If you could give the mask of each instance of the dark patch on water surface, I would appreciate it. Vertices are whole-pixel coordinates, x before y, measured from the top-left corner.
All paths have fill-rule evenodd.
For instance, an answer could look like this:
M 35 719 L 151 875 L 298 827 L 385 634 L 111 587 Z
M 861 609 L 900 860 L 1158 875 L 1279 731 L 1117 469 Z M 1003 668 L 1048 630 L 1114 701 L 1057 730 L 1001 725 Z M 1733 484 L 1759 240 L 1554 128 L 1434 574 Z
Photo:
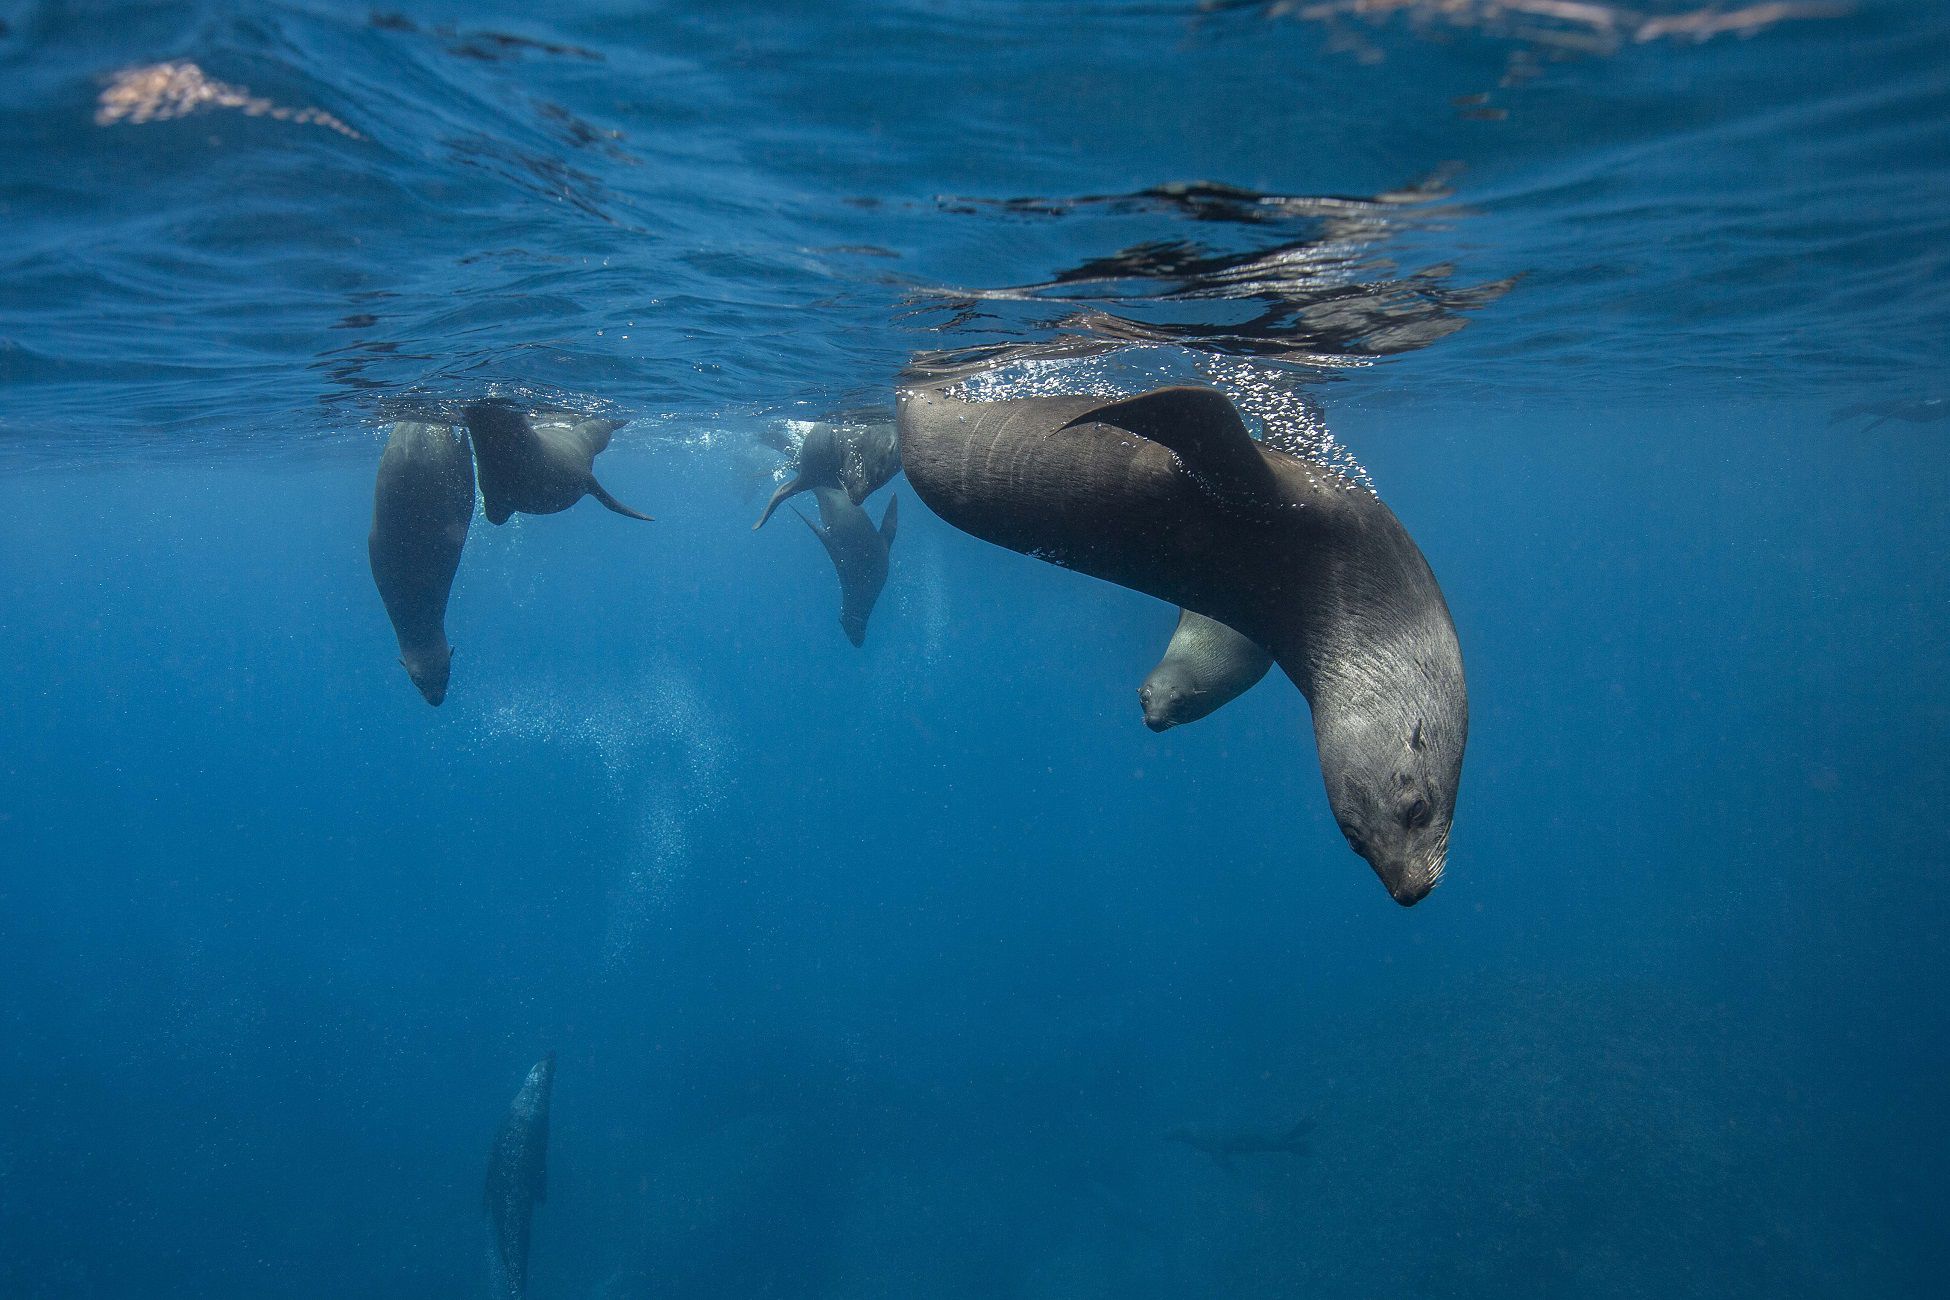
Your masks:
M 457 57 L 483 62 L 505 62 L 533 54 L 598 63 L 606 62 L 605 54 L 587 47 L 489 30 L 463 33 L 454 23 L 441 23 L 423 27 L 407 16 L 396 12 L 374 12 L 367 21 L 376 30 L 430 35 L 449 43 L 446 49 Z
M 1160 185 L 1126 195 L 941 201 L 946 212 L 968 214 L 997 211 L 1033 218 L 1168 216 L 1252 230 L 1277 230 L 1291 237 L 1234 251 L 1181 235 L 1133 244 L 1055 271 L 1039 280 L 988 288 L 945 288 L 914 295 L 913 315 L 924 321 L 933 310 L 947 315 L 927 325 L 936 332 L 990 332 L 1045 336 L 1025 340 L 1034 356 L 1056 356 L 1072 343 L 1176 345 L 1200 352 L 1322 364 L 1336 357 L 1371 358 L 1417 350 L 1455 332 L 1466 323 L 1461 313 L 1487 307 L 1516 284 L 1518 276 L 1469 285 L 1452 285 L 1455 266 L 1445 261 L 1405 274 L 1376 250 L 1409 230 L 1461 215 L 1460 209 L 1429 207 L 1449 194 L 1448 170 L 1418 183 L 1370 197 L 1274 195 L 1211 182 Z M 1007 343 L 969 352 L 996 360 L 1019 354 Z
M 1211 181 L 1165 183 L 1127 194 L 1093 194 L 1062 198 L 1040 197 L 993 198 L 943 197 L 936 202 L 946 211 L 974 214 L 989 211 L 1052 217 L 1068 216 L 1093 210 L 1112 215 L 1166 212 L 1194 220 L 1258 224 L 1368 212 L 1381 208 L 1420 204 L 1446 199 L 1454 194 L 1450 184 L 1460 169 L 1451 165 L 1398 190 L 1365 197 L 1327 195 L 1317 196 L 1274 194 Z

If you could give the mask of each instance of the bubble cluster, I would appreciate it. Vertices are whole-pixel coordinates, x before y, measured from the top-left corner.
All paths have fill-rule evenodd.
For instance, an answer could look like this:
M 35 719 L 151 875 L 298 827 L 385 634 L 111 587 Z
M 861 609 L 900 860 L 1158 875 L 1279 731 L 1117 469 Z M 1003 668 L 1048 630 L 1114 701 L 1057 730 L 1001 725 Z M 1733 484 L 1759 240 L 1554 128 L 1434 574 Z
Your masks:
M 539 746 L 579 751 L 595 760 L 632 830 L 610 891 L 610 913 L 606 927 L 605 960 L 613 969 L 628 963 L 643 929 L 687 875 L 692 859 L 692 827 L 724 803 L 729 743 L 706 697 L 676 664 L 655 662 L 627 683 L 583 693 L 555 686 L 520 688 L 483 714 L 471 743 L 477 749 L 513 760 L 517 750 Z

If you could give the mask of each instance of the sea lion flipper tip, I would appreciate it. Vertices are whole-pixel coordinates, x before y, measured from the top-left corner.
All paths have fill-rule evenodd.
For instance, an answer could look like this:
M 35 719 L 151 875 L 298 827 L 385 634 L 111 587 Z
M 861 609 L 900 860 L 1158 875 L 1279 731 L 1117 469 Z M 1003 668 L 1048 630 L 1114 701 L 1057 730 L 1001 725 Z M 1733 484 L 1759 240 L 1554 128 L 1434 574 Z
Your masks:
M 611 495 L 592 477 L 589 484 L 589 494 L 609 510 L 629 518 L 647 522 L 654 522 L 654 518 L 626 506 Z
M 802 520 L 808 528 L 819 540 L 837 569 L 843 567 L 842 557 L 836 548 L 835 540 L 827 528 L 816 522 L 795 506 L 791 506 L 791 512 Z
M 890 497 L 879 528 L 883 542 L 890 550 L 895 538 L 898 526 L 898 497 L 896 493 Z
M 753 532 L 761 529 L 770 519 L 781 503 L 806 488 L 802 476 L 796 476 L 780 485 L 768 500 L 759 517 L 753 526 Z

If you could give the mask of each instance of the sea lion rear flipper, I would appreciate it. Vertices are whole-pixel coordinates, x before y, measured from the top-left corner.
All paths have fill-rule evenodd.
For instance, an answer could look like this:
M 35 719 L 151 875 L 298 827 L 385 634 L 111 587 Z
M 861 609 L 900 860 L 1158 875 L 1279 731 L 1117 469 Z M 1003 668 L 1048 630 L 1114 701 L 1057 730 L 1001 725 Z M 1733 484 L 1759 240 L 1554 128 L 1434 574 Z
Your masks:
M 655 522 L 652 517 L 629 508 L 610 495 L 592 476 L 589 482 L 588 493 L 611 511 L 630 518 L 648 522 Z
M 781 503 L 792 496 L 807 489 L 803 474 L 797 474 L 792 478 L 778 487 L 766 504 L 760 516 L 753 526 L 753 532 L 762 528 Z
M 1256 495 L 1270 484 L 1270 474 L 1255 442 L 1229 398 L 1214 389 L 1181 386 L 1168 388 L 1098 406 L 1069 421 L 1065 428 L 1084 423 L 1102 423 L 1121 428 L 1170 449 L 1191 472 L 1230 489 Z
M 827 529 L 815 522 L 794 506 L 791 512 L 799 517 L 820 541 L 827 552 L 837 571 L 841 566 L 841 558 L 835 549 L 834 541 Z
M 896 535 L 898 524 L 897 512 L 898 495 L 890 496 L 889 502 L 879 527 L 879 531 L 885 547 L 890 551 Z

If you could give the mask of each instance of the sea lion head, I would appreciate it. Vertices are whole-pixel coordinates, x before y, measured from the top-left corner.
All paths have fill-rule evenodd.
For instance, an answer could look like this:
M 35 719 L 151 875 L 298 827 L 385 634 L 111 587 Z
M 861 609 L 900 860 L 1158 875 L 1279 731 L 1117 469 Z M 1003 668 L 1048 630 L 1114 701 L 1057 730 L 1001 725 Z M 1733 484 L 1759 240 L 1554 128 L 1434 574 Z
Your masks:
M 1211 710 L 1199 711 L 1197 702 L 1203 693 L 1179 665 L 1167 661 L 1159 664 L 1137 690 L 1146 726 L 1154 732 L 1162 732 L 1181 724 L 1197 720 Z
M 429 704 L 436 707 L 443 703 L 449 685 L 453 650 L 451 646 L 446 646 L 432 655 L 401 655 L 400 662 L 415 685 Z
M 1408 907 L 1425 898 L 1444 871 L 1467 727 L 1464 708 L 1411 708 L 1370 697 L 1363 707 L 1315 707 L 1318 746 L 1332 811 L 1353 850 L 1368 862 L 1396 902 Z M 1421 702 L 1447 705 L 1446 697 Z

